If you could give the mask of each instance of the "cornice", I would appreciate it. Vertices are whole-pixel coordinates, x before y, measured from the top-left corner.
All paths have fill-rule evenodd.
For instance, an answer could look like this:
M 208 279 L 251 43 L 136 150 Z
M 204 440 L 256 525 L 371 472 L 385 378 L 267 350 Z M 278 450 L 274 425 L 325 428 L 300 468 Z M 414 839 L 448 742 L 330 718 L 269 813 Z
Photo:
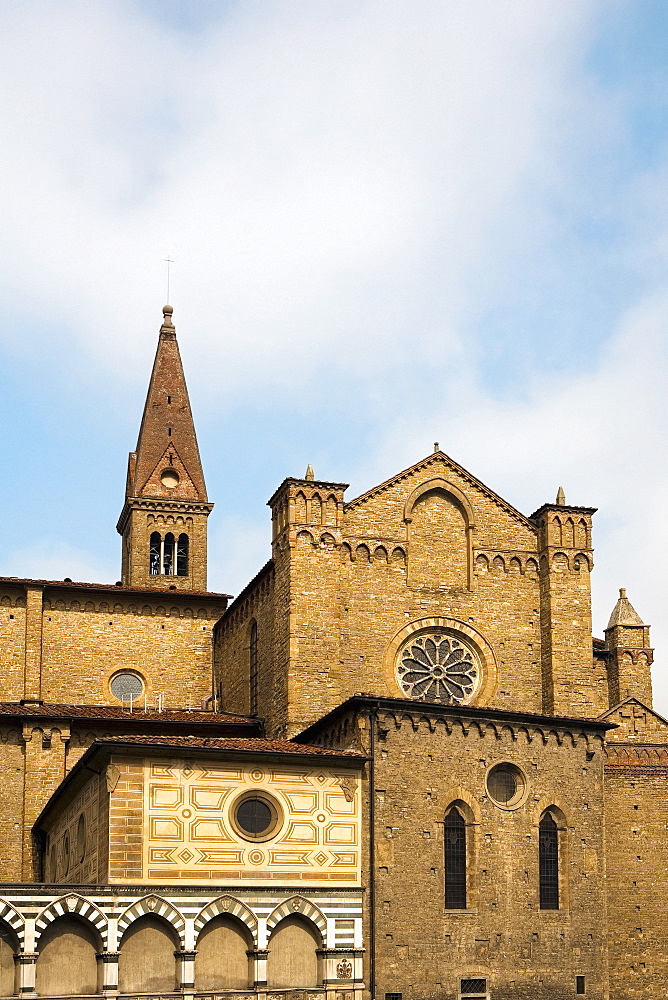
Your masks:
M 208 514 L 213 510 L 214 504 L 208 502 L 173 498 L 175 499 L 132 497 L 127 497 L 116 526 L 118 533 L 123 535 L 131 510 L 144 510 L 168 513 L 178 512 L 188 514 Z

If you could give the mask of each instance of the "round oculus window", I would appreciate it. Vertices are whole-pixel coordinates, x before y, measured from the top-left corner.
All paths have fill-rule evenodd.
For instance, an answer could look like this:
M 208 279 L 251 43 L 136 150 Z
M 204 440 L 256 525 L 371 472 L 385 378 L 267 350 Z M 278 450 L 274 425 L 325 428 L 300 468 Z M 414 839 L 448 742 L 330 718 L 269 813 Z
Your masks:
M 177 471 L 171 467 L 166 469 L 161 473 L 160 480 L 162 485 L 169 489 L 174 489 L 178 484 L 180 478 Z
M 398 683 L 403 693 L 408 697 L 416 700 L 446 704 L 467 704 L 473 699 L 480 685 L 482 671 L 477 653 L 461 639 L 435 628 L 412 635 L 403 645 L 398 652 L 395 669 Z
M 269 795 L 253 792 L 242 796 L 234 805 L 231 812 L 231 817 L 233 825 L 239 835 L 248 840 L 261 841 L 269 839 L 275 834 L 280 822 L 280 813 L 278 805 Z
M 113 676 L 110 683 L 110 688 L 112 695 L 120 701 L 127 702 L 136 700 L 144 692 L 144 683 L 141 677 L 137 674 L 131 671 L 120 671 Z
M 497 806 L 507 809 L 517 808 L 525 799 L 526 782 L 522 771 L 514 765 L 509 763 L 494 765 L 488 773 L 486 782 L 488 795 Z

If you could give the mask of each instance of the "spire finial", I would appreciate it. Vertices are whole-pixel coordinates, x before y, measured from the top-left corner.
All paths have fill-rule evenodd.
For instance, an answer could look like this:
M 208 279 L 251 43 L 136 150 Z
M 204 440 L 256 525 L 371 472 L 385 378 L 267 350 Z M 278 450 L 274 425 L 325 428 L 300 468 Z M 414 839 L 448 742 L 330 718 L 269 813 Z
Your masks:
M 626 599 L 626 588 L 620 588 L 619 591 L 619 597 L 622 599 Z
M 440 449 L 439 442 L 437 441 L 435 442 L 434 443 L 434 453 L 437 453 Z
M 175 328 L 172 319 L 173 309 L 171 305 L 168 304 L 163 306 L 163 321 L 160 328 L 160 334 L 170 335 L 170 337 L 175 337 Z
M 308 464 L 305 475 L 305 481 L 314 481 L 314 471 L 312 465 Z
M 565 494 L 562 486 L 558 488 L 556 499 L 556 505 L 560 506 L 564 506 L 566 503 Z

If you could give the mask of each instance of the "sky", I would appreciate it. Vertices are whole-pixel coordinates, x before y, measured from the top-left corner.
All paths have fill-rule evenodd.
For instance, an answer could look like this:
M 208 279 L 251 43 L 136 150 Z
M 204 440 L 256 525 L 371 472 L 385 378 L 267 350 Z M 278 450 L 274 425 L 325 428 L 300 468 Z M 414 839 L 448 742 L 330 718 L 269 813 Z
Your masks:
M 114 526 L 122 505 L 128 451 L 134 448 L 167 289 L 165 257 L 171 257 L 170 295 L 214 513 L 210 516 L 209 587 L 235 595 L 270 556 L 269 497 L 285 476 L 301 476 L 310 462 L 318 479 L 350 483 L 349 499 L 431 453 L 434 443 L 527 515 L 564 488 L 568 504 L 598 507 L 594 522 L 593 633 L 601 637 L 621 586 L 653 632 L 655 707 L 668 714 L 667 542 L 668 118 L 668 6 L 664 0 L 248 0 L 5 0 L 0 7 L 3 58 L 0 64 L 0 405 L 3 433 L 0 575 L 114 582 L 120 575 L 120 540 Z

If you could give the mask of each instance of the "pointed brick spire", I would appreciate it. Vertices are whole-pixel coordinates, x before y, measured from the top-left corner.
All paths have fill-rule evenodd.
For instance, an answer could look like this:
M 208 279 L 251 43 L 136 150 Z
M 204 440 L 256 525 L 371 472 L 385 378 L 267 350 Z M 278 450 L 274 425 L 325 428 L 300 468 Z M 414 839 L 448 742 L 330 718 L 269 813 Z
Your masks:
M 205 591 L 207 584 L 207 519 L 213 507 L 208 501 L 194 425 L 170 305 L 163 306 L 163 319 L 136 449 L 129 457 L 125 502 L 116 528 L 122 536 L 122 581 L 125 586 Z
M 126 496 L 207 501 L 204 478 L 186 384 L 172 317 L 173 309 L 169 304 L 163 307 L 163 320 L 138 439 L 136 452 L 130 454 Z

